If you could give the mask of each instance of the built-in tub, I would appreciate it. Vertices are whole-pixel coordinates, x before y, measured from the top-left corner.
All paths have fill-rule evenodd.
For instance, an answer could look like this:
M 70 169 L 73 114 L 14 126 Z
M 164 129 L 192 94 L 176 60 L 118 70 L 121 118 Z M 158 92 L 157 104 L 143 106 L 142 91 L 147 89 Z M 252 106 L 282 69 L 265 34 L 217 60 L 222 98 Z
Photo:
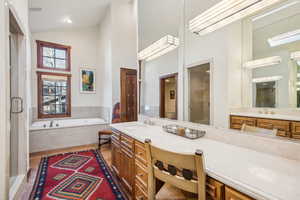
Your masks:
M 56 149 L 66 148 L 70 147 L 83 145 L 94 144 L 98 143 L 98 131 L 105 129 L 107 129 L 109 124 L 104 120 L 100 118 L 85 118 L 83 119 L 57 119 L 42 121 L 33 122 L 30 128 L 30 152 L 38 152 Z M 50 128 L 50 123 L 52 125 Z
M 65 119 L 55 120 L 40 121 L 34 122 L 31 126 L 30 130 L 36 130 L 55 129 L 60 128 L 77 127 L 84 126 L 97 125 L 101 125 L 106 124 L 108 123 L 104 120 L 100 118 L 87 118 L 83 119 Z M 51 121 L 52 123 L 52 127 L 50 127 Z

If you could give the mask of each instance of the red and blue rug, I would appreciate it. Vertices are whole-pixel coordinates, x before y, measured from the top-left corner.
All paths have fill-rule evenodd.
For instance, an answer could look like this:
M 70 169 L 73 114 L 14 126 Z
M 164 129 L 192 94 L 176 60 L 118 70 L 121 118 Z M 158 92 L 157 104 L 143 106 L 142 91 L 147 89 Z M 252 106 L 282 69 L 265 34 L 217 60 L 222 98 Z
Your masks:
M 96 150 L 87 151 L 63 154 L 42 158 L 32 192 L 29 200 L 125 200 L 125 198 L 114 178 L 114 177 L 100 152 Z

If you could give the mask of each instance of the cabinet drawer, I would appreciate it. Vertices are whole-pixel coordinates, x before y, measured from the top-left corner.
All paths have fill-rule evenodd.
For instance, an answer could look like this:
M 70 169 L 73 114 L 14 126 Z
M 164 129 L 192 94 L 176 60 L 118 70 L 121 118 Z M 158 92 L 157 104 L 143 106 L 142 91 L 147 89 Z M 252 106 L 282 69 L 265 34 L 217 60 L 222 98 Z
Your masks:
M 261 128 L 270 129 L 277 129 L 278 131 L 277 135 L 279 136 L 288 137 L 290 133 L 290 122 L 288 121 L 275 120 L 263 119 L 257 119 L 257 127 Z
M 206 185 L 206 195 L 208 200 L 222 200 L 224 196 L 224 184 L 220 182 L 215 180 L 215 179 L 208 177 L 207 176 Z
M 233 190 L 233 189 L 226 186 L 225 189 L 225 200 L 255 200 L 235 190 Z
M 135 200 L 147 200 L 148 198 L 147 199 L 146 191 L 144 191 L 138 183 L 135 185 Z
M 230 125 L 231 128 L 234 129 L 241 129 L 242 125 L 245 124 L 249 125 L 250 126 L 256 126 L 256 120 L 255 118 L 245 117 L 235 116 L 231 116 Z
M 135 141 L 135 155 L 136 159 L 140 161 L 146 168 L 147 165 L 146 156 L 146 152 L 144 144 L 138 141 Z
M 292 138 L 299 139 L 300 139 L 300 122 L 292 122 L 292 126 L 291 124 L 292 130 L 291 129 L 292 132 Z
M 111 138 L 117 141 L 121 140 L 120 139 L 120 133 L 114 132 L 113 132 L 111 136 Z
M 135 172 L 136 172 L 135 176 L 136 180 L 138 180 L 141 184 L 144 187 L 142 188 L 147 188 L 148 182 L 148 175 L 146 170 L 141 163 L 137 160 L 135 162 Z
M 120 148 L 120 141 L 115 139 L 115 138 L 112 137 L 111 140 L 112 144 L 113 144 L 119 148 Z
M 134 148 L 134 139 L 127 136 L 123 134 L 121 136 L 121 146 L 129 151 L 133 152 Z

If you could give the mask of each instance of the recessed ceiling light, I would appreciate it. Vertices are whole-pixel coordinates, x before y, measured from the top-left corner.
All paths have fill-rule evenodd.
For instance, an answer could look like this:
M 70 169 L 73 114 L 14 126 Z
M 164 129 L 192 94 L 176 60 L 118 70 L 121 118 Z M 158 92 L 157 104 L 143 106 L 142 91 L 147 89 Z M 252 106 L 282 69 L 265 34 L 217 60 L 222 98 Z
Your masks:
M 69 18 L 65 18 L 64 21 L 65 23 L 72 24 L 74 22 Z

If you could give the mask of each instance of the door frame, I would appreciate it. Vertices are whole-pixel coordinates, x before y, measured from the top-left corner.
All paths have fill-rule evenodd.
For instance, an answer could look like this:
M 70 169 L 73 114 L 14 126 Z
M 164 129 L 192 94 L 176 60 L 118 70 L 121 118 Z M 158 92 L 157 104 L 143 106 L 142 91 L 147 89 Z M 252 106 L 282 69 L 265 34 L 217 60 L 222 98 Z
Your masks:
M 4 134 L 0 134 L 0 160 L 3 160 L 0 166 L 0 199 L 13 199 L 21 189 L 29 168 L 29 139 L 28 134 L 29 120 L 27 100 L 28 94 L 24 89 L 29 88 L 29 79 L 25 77 L 29 75 L 29 65 L 30 60 L 27 59 L 27 50 L 30 44 L 25 26 L 19 16 L 13 4 L 8 3 L 6 4 L 0 5 L 1 12 L 0 13 L 0 35 L 3 39 L 3 51 L 0 49 L 0 54 L 3 55 L 4 59 L 0 61 L 1 66 L 0 73 L 1 90 L 0 91 L 0 108 L 3 112 L 0 113 L 0 132 Z M 18 30 L 20 33 L 17 41 L 19 46 L 18 51 L 19 56 L 17 62 L 19 66 L 23 67 L 24 71 L 26 75 L 22 77 L 23 82 L 22 89 L 19 94 L 23 95 L 24 103 L 24 113 L 21 121 L 24 126 L 22 134 L 19 139 L 19 146 L 18 155 L 20 156 L 18 159 L 18 169 L 19 175 L 13 185 L 10 187 L 9 181 L 10 159 L 10 101 L 10 59 L 9 48 L 10 22 L 14 23 L 18 26 Z
M 136 103 L 136 112 L 134 117 L 135 121 L 137 121 L 138 109 L 138 76 L 137 71 L 136 69 L 126 68 L 120 68 L 120 89 L 121 87 L 120 94 L 120 112 L 121 122 L 125 122 L 129 121 L 126 118 L 126 90 L 124 82 L 124 75 L 125 77 L 127 72 L 132 73 L 136 75 L 136 78 L 137 82 L 135 83 L 136 89 L 137 90 L 136 93 L 135 101 Z
M 210 110 L 209 125 L 214 125 L 214 82 L 214 65 L 213 58 L 205 60 L 204 60 L 190 64 L 185 67 L 185 74 L 187 78 L 186 80 L 185 78 L 185 94 L 187 98 L 188 103 L 185 106 L 185 113 L 184 117 L 189 121 L 190 121 L 190 76 L 189 69 L 200 66 L 200 65 L 209 64 L 210 66 Z
M 175 102 L 176 100 L 175 106 L 175 110 L 176 118 L 175 118 L 177 121 L 178 117 L 178 73 L 171 73 L 173 74 L 169 74 L 160 76 L 159 80 L 160 84 L 160 107 L 160 118 L 165 118 L 165 97 L 164 92 L 165 94 L 165 84 L 164 80 L 169 78 L 173 78 L 174 77 L 176 81 L 176 91 L 175 96 L 176 94 Z

